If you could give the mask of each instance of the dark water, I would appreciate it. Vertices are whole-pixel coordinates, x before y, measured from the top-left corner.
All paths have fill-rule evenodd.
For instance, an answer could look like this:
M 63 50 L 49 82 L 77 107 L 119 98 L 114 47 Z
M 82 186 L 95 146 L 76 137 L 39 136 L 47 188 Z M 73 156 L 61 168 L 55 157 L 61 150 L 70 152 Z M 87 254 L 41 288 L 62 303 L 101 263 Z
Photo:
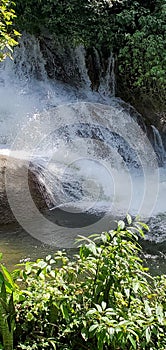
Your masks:
M 2 261 L 9 269 L 13 269 L 15 265 L 21 262 L 25 262 L 30 260 L 34 261 L 39 258 L 44 258 L 46 255 L 51 254 L 53 255 L 56 251 L 68 246 L 67 251 L 69 255 L 73 255 L 77 249 L 77 245 L 74 239 L 78 236 L 76 233 L 85 235 L 85 229 L 87 225 L 87 235 L 94 232 L 89 231 L 89 225 L 93 225 L 94 222 L 99 220 L 100 216 L 98 217 L 84 213 L 68 213 L 61 210 L 57 209 L 53 211 L 46 214 L 47 219 L 53 223 L 56 223 L 54 232 L 50 232 L 50 236 L 47 227 L 41 227 L 40 222 L 41 236 L 39 234 L 35 237 L 26 232 L 19 224 L 13 224 L 0 226 L 0 251 L 3 255 Z M 53 243 L 53 237 L 59 237 L 61 235 L 60 245 Z M 63 230 L 69 230 L 67 241 L 67 243 L 64 237 L 64 243 L 63 240 Z M 42 242 L 42 237 L 44 237 L 47 236 L 47 244 Z M 107 224 L 107 229 L 109 229 L 109 224 Z M 100 233 L 102 230 L 102 226 L 101 228 Z M 75 232 L 76 228 L 78 230 Z
M 56 249 L 50 246 L 43 244 L 39 241 L 35 239 L 21 228 L 19 225 L 15 224 L 16 225 L 9 225 L 0 227 L 0 251 L 3 255 L 2 261 L 9 269 L 13 269 L 16 264 L 30 260 L 33 261 L 39 258 L 45 257 L 49 253 L 53 254 Z
M 151 242 L 147 240 L 141 240 L 140 243 L 143 249 L 143 252 L 142 257 L 144 261 L 146 266 L 149 268 L 150 272 L 154 275 L 166 274 L 166 241 L 159 243 Z

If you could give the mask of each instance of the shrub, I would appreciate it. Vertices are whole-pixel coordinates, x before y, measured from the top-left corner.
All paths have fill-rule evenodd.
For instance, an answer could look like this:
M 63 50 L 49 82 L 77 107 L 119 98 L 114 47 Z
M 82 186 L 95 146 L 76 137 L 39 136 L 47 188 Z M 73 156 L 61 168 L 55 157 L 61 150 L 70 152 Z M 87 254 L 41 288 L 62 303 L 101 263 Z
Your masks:
M 1 0 L 0 7 L 0 62 L 8 56 L 11 57 L 11 54 L 13 50 L 13 48 L 17 43 L 15 39 L 17 37 L 20 35 L 16 30 L 11 28 L 13 20 L 16 17 L 15 12 L 11 6 L 14 6 L 14 2 L 13 2 L 9 0 Z
M 57 252 L 54 257 L 48 256 L 44 259 L 38 260 L 34 263 L 26 262 L 24 270 L 15 272 L 15 276 L 21 277 L 22 288 L 15 292 L 15 303 L 16 315 L 14 335 L 15 341 L 15 349 L 48 349 L 69 350 L 80 349 L 99 350 L 142 349 L 149 350 L 158 349 L 162 350 L 166 349 L 165 333 L 166 329 L 166 296 L 165 292 L 166 282 L 165 276 L 157 277 L 152 277 L 143 266 L 142 261 L 139 256 L 141 249 L 137 241 L 137 232 L 142 233 L 142 228 L 148 228 L 145 224 L 137 223 L 131 228 L 131 219 L 128 215 L 128 224 L 126 228 L 123 221 L 119 221 L 117 229 L 87 238 L 85 243 L 80 248 L 79 254 L 74 256 L 73 260 L 69 259 L 64 251 Z

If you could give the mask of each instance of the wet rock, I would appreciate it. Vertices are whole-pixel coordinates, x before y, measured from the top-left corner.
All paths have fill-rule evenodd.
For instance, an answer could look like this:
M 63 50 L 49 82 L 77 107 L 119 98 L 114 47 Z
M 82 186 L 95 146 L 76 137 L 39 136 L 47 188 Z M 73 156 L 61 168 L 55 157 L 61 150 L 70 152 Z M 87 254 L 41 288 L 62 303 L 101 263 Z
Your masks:
M 119 78 L 117 77 L 118 82 L 118 86 L 117 93 L 123 100 L 135 107 L 135 108 L 142 116 L 147 127 L 148 129 L 153 124 L 160 133 L 165 150 L 166 150 L 166 104 L 164 100 L 163 101 L 164 91 L 161 91 L 162 97 L 161 99 L 160 96 L 160 92 L 158 92 L 157 96 L 151 96 L 147 94 L 140 91 L 133 91 L 128 88 L 128 89 L 124 86 L 122 81 L 119 81 Z
M 26 216 L 31 210 L 33 216 L 33 211 L 31 203 L 35 204 L 35 208 L 41 211 L 45 210 L 47 207 L 43 193 L 44 189 L 39 183 L 37 174 L 33 165 L 25 160 L 19 159 L 17 158 L 0 155 L 0 224 L 7 224 L 12 223 L 18 221 L 15 216 L 15 209 L 17 206 L 17 212 L 22 214 Z M 28 199 L 30 195 L 32 202 Z
M 57 38 L 53 37 L 49 34 L 48 35 L 44 34 L 40 39 L 40 46 L 45 62 L 45 68 L 49 77 L 49 78 L 58 80 L 64 83 L 68 83 L 74 86 L 80 85 L 81 77 L 77 60 L 76 53 L 73 48 L 69 46 L 67 42 L 60 42 Z

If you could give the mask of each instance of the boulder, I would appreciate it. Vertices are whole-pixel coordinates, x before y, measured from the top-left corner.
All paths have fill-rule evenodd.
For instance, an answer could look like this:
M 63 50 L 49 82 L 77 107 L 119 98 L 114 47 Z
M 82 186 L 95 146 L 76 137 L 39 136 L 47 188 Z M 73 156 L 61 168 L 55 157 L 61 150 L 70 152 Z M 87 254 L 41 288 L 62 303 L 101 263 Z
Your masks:
M 16 220 L 15 213 L 14 207 L 15 209 L 17 206 L 17 211 L 26 216 L 29 212 L 33 213 L 31 203 L 29 199 L 31 197 L 34 205 L 35 202 L 35 207 L 42 212 L 47 208 L 45 197 L 45 192 L 43 187 L 39 182 L 37 174 L 37 167 L 35 168 L 34 164 L 28 162 L 24 159 L 21 159 L 10 156 L 0 155 L 0 224 L 9 224 L 18 221 L 18 216 Z M 31 208 L 28 207 L 31 206 Z

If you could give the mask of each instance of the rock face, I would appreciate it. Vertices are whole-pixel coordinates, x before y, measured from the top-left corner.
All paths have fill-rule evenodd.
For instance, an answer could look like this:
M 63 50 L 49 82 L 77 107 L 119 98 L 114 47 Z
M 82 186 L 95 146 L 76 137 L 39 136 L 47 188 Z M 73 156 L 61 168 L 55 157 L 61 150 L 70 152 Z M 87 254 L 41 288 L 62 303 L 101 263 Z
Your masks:
M 166 150 L 166 98 L 163 99 L 164 93 L 164 91 L 160 92 L 162 93 L 162 97 L 160 100 L 160 93 L 159 91 L 157 96 L 150 96 L 147 94 L 140 91 L 139 92 L 132 91 L 124 86 L 122 82 L 119 82 L 119 81 L 117 77 L 118 83 L 117 95 L 121 97 L 126 102 L 131 104 L 142 116 L 146 125 L 148 128 L 152 125 L 154 125 L 160 133 L 165 150 Z
M 53 37 L 49 34 L 47 36 L 46 32 L 39 40 L 40 44 L 40 48 L 45 62 L 45 68 L 49 78 L 59 80 L 69 84 L 73 86 L 80 86 L 82 81 L 81 74 L 79 68 L 79 56 L 76 50 L 70 46 L 67 42 L 60 42 L 57 38 Z
M 47 208 L 44 197 L 41 190 L 37 175 L 35 174 L 34 167 L 31 163 L 28 167 L 27 161 L 16 158 L 0 155 L 0 224 L 7 224 L 12 223 L 17 221 L 13 212 L 11 208 L 13 206 L 10 204 L 14 203 L 14 206 L 17 206 L 17 209 L 26 216 L 29 210 L 28 206 L 31 204 L 27 200 L 27 188 L 31 195 L 32 195 L 32 199 L 39 211 L 43 211 Z M 25 182 L 27 182 L 27 186 L 25 186 Z M 12 199 L 10 202 L 10 197 Z

